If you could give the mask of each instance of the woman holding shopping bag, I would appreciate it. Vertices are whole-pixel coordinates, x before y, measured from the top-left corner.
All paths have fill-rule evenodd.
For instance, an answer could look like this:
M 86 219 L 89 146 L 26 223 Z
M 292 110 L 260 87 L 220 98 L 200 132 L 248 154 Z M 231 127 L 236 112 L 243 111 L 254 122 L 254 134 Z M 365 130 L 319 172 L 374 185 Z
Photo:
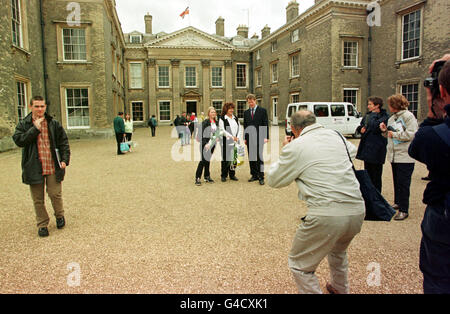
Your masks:
M 235 169 L 231 166 L 234 158 L 234 151 L 235 145 L 239 140 L 241 129 L 238 118 L 234 114 L 235 105 L 232 103 L 225 103 L 222 110 L 222 114 L 219 120 L 219 126 L 222 131 L 223 129 L 224 135 L 222 141 L 222 151 L 221 174 L 221 182 L 226 182 L 228 175 L 232 181 L 237 181 Z

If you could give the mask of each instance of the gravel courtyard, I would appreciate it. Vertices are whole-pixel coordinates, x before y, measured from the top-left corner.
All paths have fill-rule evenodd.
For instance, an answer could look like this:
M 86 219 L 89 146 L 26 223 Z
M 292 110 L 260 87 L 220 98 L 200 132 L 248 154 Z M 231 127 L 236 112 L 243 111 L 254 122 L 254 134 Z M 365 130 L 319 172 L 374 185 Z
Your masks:
M 248 161 L 236 171 L 239 182 L 220 182 L 220 163 L 216 161 L 211 164 L 213 184 L 193 185 L 197 161 L 175 161 L 172 154 L 178 150 L 170 127 L 159 127 L 155 138 L 151 138 L 149 129 L 136 129 L 133 138 L 138 144 L 132 153 L 117 157 L 115 139 L 70 140 L 72 155 L 63 186 L 63 195 L 67 225 L 63 230 L 57 230 L 51 205 L 47 197 L 47 208 L 51 217 L 49 228 L 50 237 L 38 238 L 29 187 L 21 183 L 21 150 L 14 150 L 0 154 L 0 169 L 3 174 L 0 178 L 0 293 L 259 293 L 297 293 L 296 287 L 287 265 L 287 256 L 297 227 L 306 212 L 305 204 L 298 200 L 296 184 L 277 190 L 246 181 L 250 177 Z M 422 275 L 419 268 L 420 225 L 425 207 L 421 200 L 427 182 L 420 180 L 428 173 L 424 165 L 417 163 L 412 180 L 410 204 L 410 217 L 404 221 L 378 222 L 364 222 L 362 230 L 349 247 L 349 277 L 351 293 L 422 293 Z M 390 203 L 393 199 L 392 174 L 390 164 L 385 164 L 383 176 L 383 194 Z M 316 271 L 323 289 L 329 276 L 326 258 Z M 280 140 L 285 134 L 281 127 L 279 133 Z M 374 275 L 378 270 L 380 275 L 378 283 Z M 362 162 L 355 161 L 357 168 L 362 168 Z M 216 151 L 215 156 L 220 158 L 220 152 Z

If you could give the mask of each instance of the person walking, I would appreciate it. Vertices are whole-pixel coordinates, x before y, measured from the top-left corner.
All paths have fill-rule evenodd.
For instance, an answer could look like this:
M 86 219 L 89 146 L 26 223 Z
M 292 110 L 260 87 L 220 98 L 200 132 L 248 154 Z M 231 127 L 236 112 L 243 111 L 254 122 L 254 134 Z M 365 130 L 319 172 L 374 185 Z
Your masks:
M 188 121 L 186 117 L 186 112 L 183 112 L 181 118 L 180 116 L 179 124 L 179 128 L 181 136 L 181 146 L 187 145 L 188 141 L 187 136 L 187 129 Z
M 279 160 L 272 164 L 267 174 L 269 187 L 278 188 L 283 188 L 295 181 L 299 190 L 298 197 L 306 202 L 308 211 L 296 233 L 289 256 L 289 266 L 300 293 L 322 294 L 315 271 L 323 258 L 327 256 L 332 281 L 325 286 L 330 293 L 349 293 L 347 249 L 355 235 L 360 232 L 365 215 L 365 204 L 349 156 L 355 158 L 356 148 L 337 132 L 325 128 L 316 121 L 316 116 L 310 111 L 302 110 L 293 114 L 291 118 L 291 126 L 294 137 L 285 137 Z
M 201 160 L 198 165 L 195 176 L 196 177 L 195 182 L 196 186 L 201 186 L 201 177 L 204 170 L 204 176 L 205 182 L 214 183 L 210 176 L 210 163 L 212 155 L 214 152 L 218 138 L 216 135 L 218 129 L 217 114 L 214 107 L 210 107 L 207 112 L 207 118 L 203 121 L 199 135 L 200 140 L 200 144 Z
M 382 191 L 382 178 L 383 166 L 386 159 L 387 147 L 387 139 L 382 134 L 379 125 L 382 123 L 387 123 L 389 117 L 385 109 L 383 109 L 383 100 L 379 97 L 370 97 L 368 100 L 368 112 L 357 129 L 362 135 L 356 158 L 364 161 L 364 168 L 368 173 L 371 180 L 376 189 L 381 193 Z
M 64 129 L 59 123 L 46 113 L 47 106 L 43 97 L 36 96 L 31 99 L 30 106 L 30 112 L 16 127 L 13 139 L 16 145 L 22 148 L 22 179 L 23 183 L 29 185 L 34 206 L 39 236 L 44 237 L 49 236 L 48 226 L 50 219 L 45 204 L 45 187 L 51 201 L 56 219 L 56 225 L 58 229 L 62 229 L 66 224 L 64 212 L 62 193 L 62 181 L 64 180 L 65 170 L 68 166 L 70 161 L 70 148 L 68 138 Z
M 234 156 L 234 150 L 235 144 L 239 139 L 239 135 L 241 128 L 238 118 L 234 114 L 235 105 L 232 103 L 225 103 L 222 110 L 222 114 L 219 120 L 219 128 L 224 131 L 224 135 L 222 139 L 222 151 L 221 174 L 221 181 L 226 182 L 228 175 L 231 181 L 238 181 L 236 174 L 235 169 L 231 169 L 231 164 L 233 160 Z
M 123 117 L 123 112 L 119 112 L 117 117 L 113 120 L 114 129 L 116 137 L 117 149 L 117 155 L 121 155 L 125 154 L 121 151 L 120 146 L 120 144 L 123 142 L 126 137 L 125 130 L 125 125 Z
M 153 115 L 149 118 L 148 122 L 148 126 L 152 129 L 151 130 L 152 137 L 155 137 L 156 133 L 157 121 L 155 115 Z
M 251 177 L 248 182 L 259 181 L 260 185 L 264 185 L 264 165 L 263 154 L 264 146 L 269 140 L 269 132 L 267 110 L 256 105 L 256 96 L 250 93 L 247 98 L 249 109 L 244 112 L 244 129 L 245 143 L 248 149 Z
M 427 205 L 421 225 L 422 236 L 420 250 L 419 267 L 423 274 L 423 290 L 425 294 L 450 294 L 450 162 L 449 158 L 450 154 L 450 53 L 441 59 L 434 61 L 430 69 L 430 73 L 434 71 L 437 62 L 445 62 L 438 76 L 439 90 L 440 95 L 433 95 L 428 87 L 426 88 L 429 111 L 425 120 L 420 127 L 409 147 L 409 155 L 416 160 L 426 164 L 431 181 L 427 185 L 423 195 L 423 203 Z
M 400 221 L 409 217 L 409 204 L 411 177 L 414 170 L 414 159 L 408 155 L 408 148 L 418 129 L 418 124 L 415 115 L 408 110 L 409 104 L 408 100 L 401 94 L 389 96 L 388 101 L 389 110 L 394 114 L 389 118 L 387 125 L 381 122 L 380 129 L 384 137 L 388 138 L 387 153 L 387 160 L 391 163 L 393 176 L 394 192 L 394 203 L 393 208 L 399 211 L 394 217 L 394 220 Z

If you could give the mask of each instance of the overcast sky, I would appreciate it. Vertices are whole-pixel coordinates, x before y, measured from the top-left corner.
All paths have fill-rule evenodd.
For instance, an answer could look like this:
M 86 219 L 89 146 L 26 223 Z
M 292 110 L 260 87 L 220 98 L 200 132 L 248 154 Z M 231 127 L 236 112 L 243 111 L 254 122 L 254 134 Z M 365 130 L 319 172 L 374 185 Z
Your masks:
M 215 22 L 221 15 L 225 20 L 225 37 L 231 37 L 236 35 L 236 28 L 241 24 L 249 25 L 249 38 L 255 33 L 261 38 L 261 30 L 267 24 L 273 32 L 286 23 L 286 8 L 290 0 L 180 0 L 116 0 L 117 10 L 124 34 L 135 30 L 143 33 L 145 31 L 144 16 L 147 12 L 153 17 L 153 34 L 163 31 L 169 33 L 179 30 L 188 26 L 192 26 L 205 32 L 211 34 L 215 33 Z M 299 4 L 299 14 L 303 12 L 314 4 L 314 0 L 296 0 Z M 183 20 L 179 15 L 189 6 L 190 13 Z

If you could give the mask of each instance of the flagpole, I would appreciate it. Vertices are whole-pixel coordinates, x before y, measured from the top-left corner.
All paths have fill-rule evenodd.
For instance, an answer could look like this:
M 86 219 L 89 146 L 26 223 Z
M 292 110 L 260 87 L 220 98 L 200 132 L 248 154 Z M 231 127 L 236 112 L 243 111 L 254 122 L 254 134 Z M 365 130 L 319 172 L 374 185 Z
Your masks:
M 191 16 L 190 18 L 191 15 L 189 10 L 189 15 L 188 13 L 189 17 L 188 15 L 189 21 L 189 25 L 191 28 Z M 190 8 L 190 1 L 188 1 L 188 6 L 190 10 Z

